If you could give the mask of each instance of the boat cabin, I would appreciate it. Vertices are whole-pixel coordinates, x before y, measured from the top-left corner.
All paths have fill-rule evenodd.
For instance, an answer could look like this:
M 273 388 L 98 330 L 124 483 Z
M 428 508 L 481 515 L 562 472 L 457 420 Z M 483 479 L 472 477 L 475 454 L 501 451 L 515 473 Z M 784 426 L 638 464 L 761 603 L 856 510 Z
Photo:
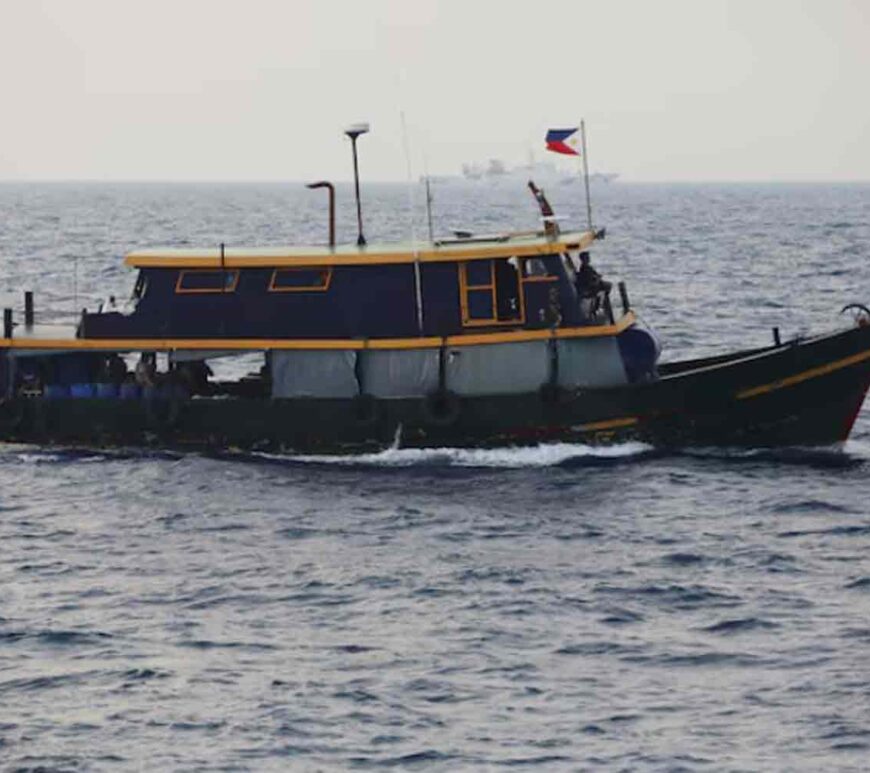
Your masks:
M 127 255 L 125 263 L 139 270 L 130 311 L 107 310 L 83 315 L 78 335 L 83 338 L 264 339 L 365 339 L 457 336 L 462 334 L 613 323 L 608 297 L 584 306 L 574 282 L 579 252 L 586 250 L 596 238 L 591 231 L 557 236 L 526 232 L 402 245 L 199 250 L 185 249 L 142 250 Z

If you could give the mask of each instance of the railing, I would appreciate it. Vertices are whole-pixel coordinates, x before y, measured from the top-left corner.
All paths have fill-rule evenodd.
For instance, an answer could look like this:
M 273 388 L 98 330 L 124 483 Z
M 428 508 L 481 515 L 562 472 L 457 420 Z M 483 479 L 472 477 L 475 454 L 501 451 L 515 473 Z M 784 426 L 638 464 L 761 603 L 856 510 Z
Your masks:
M 614 324 L 615 319 L 610 298 L 611 286 L 608 284 L 599 290 L 581 294 L 579 301 L 582 324 L 596 324 L 607 323 Z

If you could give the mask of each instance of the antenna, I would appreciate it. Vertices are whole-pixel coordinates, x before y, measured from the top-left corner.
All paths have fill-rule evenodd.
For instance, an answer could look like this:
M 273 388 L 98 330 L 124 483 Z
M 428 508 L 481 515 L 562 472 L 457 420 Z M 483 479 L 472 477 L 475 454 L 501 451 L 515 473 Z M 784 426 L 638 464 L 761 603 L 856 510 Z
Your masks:
M 432 206 L 434 199 L 431 190 L 429 169 L 428 168 L 428 159 L 424 151 L 423 156 L 423 162 L 425 182 L 428 231 L 429 241 L 434 243 L 434 235 L 432 211 Z
M 593 232 L 591 203 L 589 181 L 588 164 L 585 129 L 585 121 L 581 119 L 580 125 L 581 131 L 582 155 L 586 200 L 587 216 L 588 230 Z
M 421 275 L 415 229 L 415 211 L 414 188 L 412 181 L 412 173 L 409 141 L 404 110 L 400 111 L 403 141 L 408 179 L 409 212 L 412 247 L 415 257 L 414 263 L 415 297 L 418 329 L 421 336 L 423 333 L 423 317 Z
M 221 293 L 224 293 L 226 289 L 226 281 L 225 258 L 225 243 L 221 242 L 220 245 L 220 256 L 221 278 Z
M 366 242 L 363 232 L 360 195 L 359 183 L 358 162 L 356 143 L 359 136 L 370 131 L 370 127 L 368 123 L 358 123 L 352 125 L 345 130 L 345 134 L 351 139 L 353 156 L 355 187 L 358 221 L 358 238 L 357 242 L 358 246 L 365 246 Z
M 432 207 L 433 199 L 431 191 L 429 174 L 427 173 L 425 177 L 426 191 L 427 216 L 429 241 L 434 242 L 433 224 L 432 215 Z

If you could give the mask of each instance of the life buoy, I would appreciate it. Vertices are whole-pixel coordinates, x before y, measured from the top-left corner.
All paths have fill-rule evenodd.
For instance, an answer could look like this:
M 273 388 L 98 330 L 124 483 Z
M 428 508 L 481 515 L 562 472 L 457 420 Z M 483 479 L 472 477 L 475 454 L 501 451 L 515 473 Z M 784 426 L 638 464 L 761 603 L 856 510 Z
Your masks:
M 422 412 L 425 423 L 436 426 L 449 426 L 457 420 L 461 411 L 461 402 L 459 397 L 454 393 L 448 390 L 441 390 L 427 394 L 422 403 Z
M 360 427 L 370 427 L 376 424 L 380 417 L 380 412 L 378 402 L 372 395 L 366 394 L 361 394 L 352 399 L 352 415 L 355 426 Z

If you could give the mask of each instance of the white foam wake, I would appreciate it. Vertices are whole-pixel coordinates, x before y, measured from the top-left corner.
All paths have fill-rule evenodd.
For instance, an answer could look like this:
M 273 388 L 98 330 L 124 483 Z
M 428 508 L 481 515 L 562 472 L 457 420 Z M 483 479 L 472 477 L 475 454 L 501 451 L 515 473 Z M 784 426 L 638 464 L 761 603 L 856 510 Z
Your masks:
M 842 450 L 850 456 L 865 460 L 870 460 L 870 442 L 863 438 L 861 439 L 849 439 L 842 445 Z
M 582 458 L 610 459 L 631 457 L 650 451 L 652 447 L 637 441 L 611 446 L 594 446 L 566 443 L 541 444 L 534 446 L 487 449 L 441 448 L 424 449 L 402 448 L 390 448 L 379 452 L 355 455 L 297 455 L 274 457 L 303 463 L 397 467 L 420 466 L 440 466 L 503 468 L 534 468 L 554 466 L 571 459 Z

